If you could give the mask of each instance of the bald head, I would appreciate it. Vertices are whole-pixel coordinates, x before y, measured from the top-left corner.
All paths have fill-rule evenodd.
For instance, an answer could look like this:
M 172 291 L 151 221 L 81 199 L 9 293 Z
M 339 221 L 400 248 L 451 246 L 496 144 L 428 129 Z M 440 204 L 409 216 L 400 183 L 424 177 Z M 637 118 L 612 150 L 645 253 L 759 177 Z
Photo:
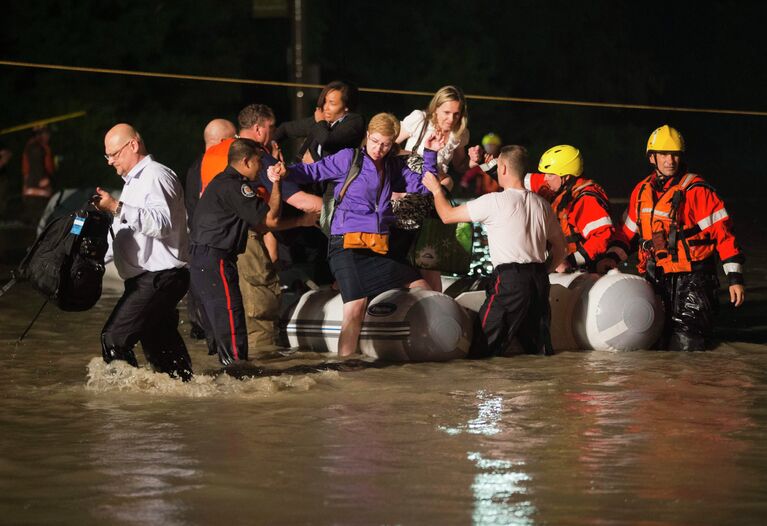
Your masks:
M 129 140 L 134 139 L 140 140 L 140 134 L 129 124 L 123 122 L 112 127 L 107 133 L 105 137 L 105 145 L 123 144 Z
M 233 138 L 236 134 L 236 129 L 233 123 L 229 120 L 217 118 L 208 123 L 204 130 L 203 136 L 206 150 L 226 139 Z
M 137 130 L 130 125 L 125 123 L 121 123 L 116 125 L 107 132 L 104 139 L 105 153 L 107 157 L 107 162 L 112 165 L 120 176 L 124 176 L 148 154 L 142 139 Z

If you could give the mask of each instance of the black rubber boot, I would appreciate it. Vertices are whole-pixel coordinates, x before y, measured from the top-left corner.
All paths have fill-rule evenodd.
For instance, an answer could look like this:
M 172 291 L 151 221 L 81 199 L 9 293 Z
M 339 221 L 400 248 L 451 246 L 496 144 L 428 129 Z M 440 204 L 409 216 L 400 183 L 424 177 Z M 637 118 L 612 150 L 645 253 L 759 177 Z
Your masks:
M 668 346 L 668 350 L 673 351 L 706 351 L 706 341 L 701 335 L 690 335 L 683 332 L 675 331 L 671 335 Z

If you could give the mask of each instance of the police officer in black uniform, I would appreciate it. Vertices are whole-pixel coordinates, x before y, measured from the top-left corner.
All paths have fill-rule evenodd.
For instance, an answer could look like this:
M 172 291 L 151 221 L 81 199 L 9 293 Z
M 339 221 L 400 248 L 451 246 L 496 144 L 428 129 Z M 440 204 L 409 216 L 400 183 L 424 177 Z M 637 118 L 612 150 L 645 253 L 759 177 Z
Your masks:
M 245 250 L 249 228 L 261 231 L 310 225 L 316 221 L 316 216 L 308 215 L 297 218 L 280 220 L 281 196 L 280 180 L 285 171 L 284 165 L 279 163 L 269 168 L 268 177 L 272 184 L 271 196 L 257 183 L 263 149 L 256 141 L 241 138 L 233 141 L 228 154 L 228 167 L 211 181 L 200 199 L 193 218 L 191 230 L 190 266 L 192 291 L 202 306 L 203 322 L 210 354 L 218 354 L 220 362 L 225 366 L 248 358 L 247 331 L 237 268 L 237 256 Z

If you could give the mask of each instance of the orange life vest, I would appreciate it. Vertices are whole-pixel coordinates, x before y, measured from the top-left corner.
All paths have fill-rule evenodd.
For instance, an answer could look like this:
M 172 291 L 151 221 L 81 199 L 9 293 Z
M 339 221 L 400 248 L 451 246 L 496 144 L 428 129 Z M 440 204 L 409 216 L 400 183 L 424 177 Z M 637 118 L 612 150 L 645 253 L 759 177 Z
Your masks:
M 641 184 L 636 203 L 637 230 L 641 240 L 641 248 L 639 252 L 640 264 L 640 271 L 644 271 L 651 260 L 666 273 L 690 272 L 693 268 L 693 263 L 703 261 L 711 257 L 715 250 L 715 242 L 707 233 L 703 233 L 697 224 L 687 224 L 686 217 L 683 213 L 687 190 L 696 187 L 705 187 L 714 191 L 712 187 L 696 174 L 686 174 L 675 184 L 663 191 L 656 201 L 651 181 L 654 176 L 649 176 Z
M 606 194 L 602 188 L 592 180 L 584 179 L 578 179 L 570 190 L 561 192 L 552 203 L 552 208 L 559 221 L 567 243 L 567 251 L 568 255 L 576 252 L 585 239 L 583 235 L 576 226 L 569 221 L 569 214 L 576 202 L 582 197 L 589 196 L 595 197 L 609 215 L 609 203 Z

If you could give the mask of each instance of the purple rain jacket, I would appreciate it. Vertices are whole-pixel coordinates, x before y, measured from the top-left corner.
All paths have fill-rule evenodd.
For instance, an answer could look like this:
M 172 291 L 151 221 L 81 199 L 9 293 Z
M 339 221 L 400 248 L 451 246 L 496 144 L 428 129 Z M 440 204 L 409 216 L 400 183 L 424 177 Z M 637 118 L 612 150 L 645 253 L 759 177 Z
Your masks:
M 409 169 L 405 162 L 407 158 L 389 153 L 384 159 L 384 176 L 381 184 L 373 161 L 364 151 L 363 163 L 359 175 L 349 186 L 344 197 L 335 210 L 331 226 L 331 235 L 338 235 L 350 232 L 360 232 L 385 234 L 389 232 L 389 226 L 396 221 L 390 202 L 392 192 L 403 192 L 427 194 L 429 190 L 424 187 L 421 181 L 422 175 Z M 349 171 L 353 157 L 354 149 L 348 148 L 310 164 L 298 164 L 288 167 L 286 178 L 299 184 L 308 184 L 314 182 L 331 182 L 336 184 L 334 196 L 336 200 Z M 437 173 L 437 152 L 424 148 L 424 159 L 423 172 Z

